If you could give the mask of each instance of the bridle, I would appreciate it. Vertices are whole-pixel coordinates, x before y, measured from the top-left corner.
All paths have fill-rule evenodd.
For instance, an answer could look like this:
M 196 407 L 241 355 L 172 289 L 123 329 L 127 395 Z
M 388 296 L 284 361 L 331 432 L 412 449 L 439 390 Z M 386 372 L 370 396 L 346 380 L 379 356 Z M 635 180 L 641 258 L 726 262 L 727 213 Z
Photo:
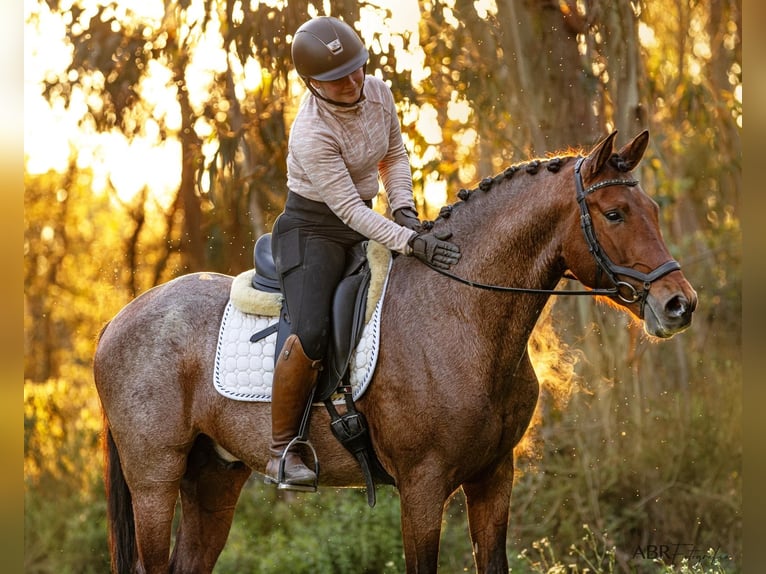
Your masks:
M 680 263 L 672 259 L 662 264 L 647 274 L 630 268 L 616 265 L 603 250 L 597 239 L 585 197 L 600 189 L 612 186 L 621 185 L 632 187 L 638 185 L 638 180 L 614 179 L 604 180 L 584 189 L 581 172 L 581 167 L 585 158 L 580 156 L 575 165 L 574 172 L 577 202 L 580 208 L 580 221 L 587 245 L 598 266 L 597 271 L 596 285 L 598 285 L 602 274 L 606 275 L 612 284 L 612 288 L 597 288 L 579 291 L 542 289 L 502 286 L 477 282 L 463 278 L 445 270 L 426 263 L 429 267 L 450 278 L 470 286 L 493 291 L 575 296 L 579 295 L 596 296 L 615 296 L 625 303 L 629 304 L 640 302 L 640 315 L 643 316 L 644 308 L 652 283 L 672 272 L 681 269 Z M 642 282 L 643 288 L 639 289 L 630 283 L 619 279 L 620 274 Z M 565 275 L 566 278 L 577 279 L 572 276 Z
M 632 187 L 638 184 L 638 180 L 605 180 L 592 185 L 584 190 L 580 171 L 584 158 L 580 157 L 577 161 L 574 168 L 577 199 L 581 213 L 581 224 L 589 250 L 598 264 L 598 274 L 595 285 L 599 285 L 600 273 L 604 273 L 614 285 L 613 289 L 617 297 L 624 302 L 629 304 L 640 302 L 640 315 L 643 316 L 644 305 L 650 289 L 653 282 L 674 271 L 681 269 L 680 263 L 672 259 L 658 266 L 648 274 L 629 268 L 614 264 L 601 247 L 596 237 L 591 218 L 585 199 L 589 194 L 599 189 L 615 185 L 624 185 Z M 639 290 L 631 284 L 618 279 L 618 275 L 627 276 L 643 283 L 643 288 Z M 623 295 L 622 288 L 627 289 L 629 296 Z

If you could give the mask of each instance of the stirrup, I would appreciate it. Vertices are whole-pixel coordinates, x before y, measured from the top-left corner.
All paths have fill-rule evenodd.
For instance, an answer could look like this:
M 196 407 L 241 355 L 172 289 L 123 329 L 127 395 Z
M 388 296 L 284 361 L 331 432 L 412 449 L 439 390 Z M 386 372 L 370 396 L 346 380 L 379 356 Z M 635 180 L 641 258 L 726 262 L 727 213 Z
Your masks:
M 319 473 L 319 462 L 318 457 L 314 448 L 310 441 L 297 436 L 291 440 L 283 450 L 280 460 L 276 483 L 279 490 L 288 490 L 306 492 L 317 492 Z M 312 454 L 314 461 L 314 481 L 312 485 L 290 483 L 286 481 L 284 472 L 285 468 L 285 462 L 287 453 L 296 446 L 302 444 L 308 446 Z

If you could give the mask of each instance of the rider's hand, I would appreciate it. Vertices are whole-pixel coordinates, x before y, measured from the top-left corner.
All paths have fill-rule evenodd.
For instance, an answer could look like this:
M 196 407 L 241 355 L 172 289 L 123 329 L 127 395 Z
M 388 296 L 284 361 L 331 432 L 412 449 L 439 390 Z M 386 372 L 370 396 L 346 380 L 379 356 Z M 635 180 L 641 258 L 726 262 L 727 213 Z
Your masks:
M 418 232 L 422 231 L 422 226 L 417 213 L 412 207 L 404 207 L 398 209 L 393 212 L 394 221 L 399 225 Z
M 408 243 L 412 250 L 411 254 L 421 260 L 435 267 L 443 269 L 448 269 L 459 261 L 461 255 L 459 246 L 447 240 L 453 235 L 448 232 L 446 233 L 418 233 L 411 238 Z

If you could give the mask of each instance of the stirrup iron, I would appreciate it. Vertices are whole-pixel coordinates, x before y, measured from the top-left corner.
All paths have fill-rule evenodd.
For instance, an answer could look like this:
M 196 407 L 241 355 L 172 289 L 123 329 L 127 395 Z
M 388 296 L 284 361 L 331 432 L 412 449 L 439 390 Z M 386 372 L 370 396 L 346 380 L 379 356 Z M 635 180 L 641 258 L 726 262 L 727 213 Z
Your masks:
M 310 421 L 314 395 L 317 388 L 313 388 L 309 394 L 309 398 L 305 407 L 297 436 L 292 439 L 285 447 L 282 452 L 280 459 L 276 482 L 278 490 L 289 490 L 307 492 L 316 492 L 318 487 L 319 471 L 319 460 L 315 449 L 308 438 Z M 285 465 L 286 457 L 290 450 L 301 444 L 306 445 L 310 450 L 314 460 L 314 481 L 311 485 L 286 482 L 285 477 Z
M 283 450 L 280 460 L 276 483 L 279 490 L 288 490 L 306 492 L 316 492 L 318 487 L 319 469 L 319 462 L 317 454 L 312 444 L 307 438 L 305 440 L 301 435 L 292 439 Z M 292 449 L 301 444 L 308 446 L 314 459 L 314 481 L 311 485 L 286 482 L 285 477 L 285 462 L 288 452 Z

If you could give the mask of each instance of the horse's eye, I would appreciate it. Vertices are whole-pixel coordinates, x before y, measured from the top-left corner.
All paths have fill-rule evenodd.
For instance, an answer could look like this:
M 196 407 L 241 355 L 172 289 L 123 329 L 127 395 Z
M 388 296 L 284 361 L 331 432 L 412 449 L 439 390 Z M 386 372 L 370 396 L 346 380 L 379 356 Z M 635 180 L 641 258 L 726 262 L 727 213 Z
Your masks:
M 616 210 L 612 210 L 604 213 L 604 215 L 608 221 L 615 223 L 625 221 L 620 211 Z

